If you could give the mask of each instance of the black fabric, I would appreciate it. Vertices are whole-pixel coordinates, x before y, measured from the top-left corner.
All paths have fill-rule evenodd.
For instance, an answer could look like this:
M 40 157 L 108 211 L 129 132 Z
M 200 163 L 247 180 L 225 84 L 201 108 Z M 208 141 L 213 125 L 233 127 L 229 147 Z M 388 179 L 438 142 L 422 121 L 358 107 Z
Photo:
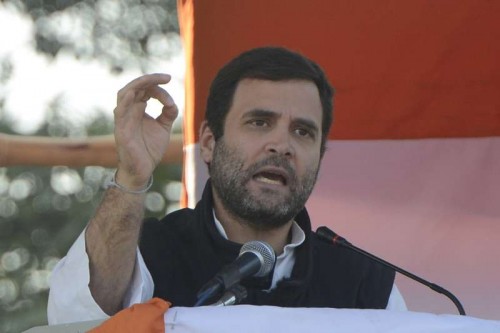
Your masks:
M 256 305 L 272 305 L 288 307 L 317 307 L 382 309 L 386 307 L 394 281 L 394 272 L 352 251 L 322 242 L 311 229 L 310 221 L 305 208 L 294 218 L 306 234 L 306 240 L 302 245 L 295 249 L 296 261 L 290 278 L 280 281 L 275 289 L 267 292 L 272 279 L 250 279 L 242 284 L 248 289 L 248 296 L 244 303 Z M 155 284 L 154 296 L 170 301 L 175 306 L 194 306 L 198 290 L 225 265 L 231 263 L 238 256 L 241 245 L 224 239 L 216 229 L 213 217 L 212 195 L 209 180 L 202 197 L 195 209 L 183 209 L 170 214 L 161 220 L 147 219 L 144 224 L 140 244 L 141 252 Z

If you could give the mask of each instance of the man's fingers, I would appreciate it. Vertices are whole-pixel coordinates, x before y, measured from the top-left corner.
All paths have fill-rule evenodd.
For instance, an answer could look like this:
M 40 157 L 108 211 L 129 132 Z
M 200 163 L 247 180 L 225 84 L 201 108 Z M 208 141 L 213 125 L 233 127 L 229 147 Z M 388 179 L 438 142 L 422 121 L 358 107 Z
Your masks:
M 119 101 L 114 111 L 115 118 L 122 118 L 131 117 L 139 119 L 145 114 L 146 104 L 145 102 L 137 102 L 135 99 L 135 93 L 132 91 L 127 91 Z
M 165 128 L 170 129 L 178 114 L 178 109 L 176 104 L 171 105 L 173 106 L 164 106 L 162 110 L 162 112 L 156 119 L 156 120 L 159 124 Z
M 119 91 L 117 95 L 117 103 L 119 103 L 129 91 L 133 91 L 135 95 L 141 90 L 146 90 L 150 87 L 168 83 L 171 79 L 171 76 L 168 74 L 154 73 L 156 74 L 151 74 L 140 76 L 142 77 L 137 78 L 130 82 L 121 89 Z
M 175 105 L 175 103 L 173 99 L 167 91 L 162 88 L 158 86 L 153 86 L 148 88 L 145 94 L 148 98 L 153 98 L 157 100 L 162 104 L 167 107 L 171 107 L 171 106 Z
M 138 120 L 144 115 L 147 101 L 151 98 L 153 98 L 157 100 L 166 107 L 171 107 L 175 106 L 175 102 L 168 92 L 157 85 L 142 85 L 146 82 L 157 82 L 162 79 L 162 75 L 158 74 L 153 74 L 148 76 L 148 80 L 139 80 L 137 79 L 131 82 L 136 81 L 134 85 L 129 84 L 119 92 L 118 101 L 115 111 L 115 116 L 124 117 L 128 115 Z M 132 89 L 133 86 L 142 88 Z M 143 79 L 144 77 L 138 79 Z
M 115 117 L 122 117 L 126 115 L 127 111 L 127 110 L 134 102 L 135 97 L 135 93 L 131 90 L 123 92 L 122 96 L 118 98 L 118 102 L 114 112 Z

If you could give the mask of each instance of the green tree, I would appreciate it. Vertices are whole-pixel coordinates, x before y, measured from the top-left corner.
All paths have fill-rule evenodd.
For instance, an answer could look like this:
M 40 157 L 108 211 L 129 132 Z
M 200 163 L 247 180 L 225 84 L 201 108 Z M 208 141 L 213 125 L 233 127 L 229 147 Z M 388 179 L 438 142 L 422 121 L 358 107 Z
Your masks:
M 50 271 L 81 232 L 98 204 L 102 195 L 104 179 L 110 176 L 112 170 L 96 166 L 73 168 L 63 166 L 43 167 L 19 166 L 0 169 L 0 332 L 18 332 L 34 326 L 46 324 L 46 309 Z M 35 24 L 36 50 L 54 58 L 59 52 L 67 52 L 82 60 L 97 59 L 107 64 L 112 74 L 131 68 L 147 71 L 148 63 L 159 57 L 165 58 L 179 52 L 178 24 L 175 0 L 128 0 L 124 1 L 106 0 L 93 1 L 57 0 L 50 1 L 44 0 L 16 1 L 4 1 L 4 5 L 15 6 L 20 12 L 29 14 Z M 68 123 L 63 116 L 65 110 L 57 98 L 48 106 L 47 119 L 34 135 L 64 137 L 106 134 L 112 133 L 113 123 L 108 115 L 101 113 L 83 123 Z M 155 182 L 146 199 L 147 215 L 159 217 L 176 208 L 176 199 L 180 189 L 181 165 L 173 165 L 160 168 L 155 172 Z M 5 115 L 3 98 L 0 94 L 0 133 L 15 134 L 13 122 Z M 0 84 L 8 81 L 15 70 L 9 58 L 0 59 Z

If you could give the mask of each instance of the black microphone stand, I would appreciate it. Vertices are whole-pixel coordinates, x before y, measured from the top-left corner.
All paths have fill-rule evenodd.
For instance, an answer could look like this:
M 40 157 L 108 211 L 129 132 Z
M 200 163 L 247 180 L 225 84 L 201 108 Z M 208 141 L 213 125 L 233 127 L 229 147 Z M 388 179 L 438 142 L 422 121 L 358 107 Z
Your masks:
M 454 304 L 457 308 L 460 315 L 466 315 L 463 307 L 458 299 L 452 293 L 440 286 L 425 280 L 409 272 L 390 263 L 367 252 L 353 245 L 344 238 L 340 236 L 328 228 L 324 226 L 317 228 L 316 233 L 321 239 L 333 244 L 343 246 L 361 254 L 368 257 L 373 260 L 385 266 L 389 267 L 398 272 L 430 288 L 435 291 L 448 297 Z

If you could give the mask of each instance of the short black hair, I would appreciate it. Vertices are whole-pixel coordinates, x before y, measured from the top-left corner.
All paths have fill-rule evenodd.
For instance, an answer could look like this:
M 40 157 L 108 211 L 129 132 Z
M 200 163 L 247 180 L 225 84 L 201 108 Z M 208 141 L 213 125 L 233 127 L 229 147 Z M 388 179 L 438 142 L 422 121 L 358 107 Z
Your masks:
M 245 52 L 233 59 L 221 68 L 212 82 L 208 96 L 205 117 L 209 127 L 213 133 L 216 141 L 223 136 L 225 120 L 231 106 L 236 88 L 240 81 L 248 78 L 274 81 L 303 80 L 314 82 L 318 90 L 322 106 L 322 127 L 321 156 L 325 153 L 326 144 L 333 117 L 333 100 L 334 90 L 320 66 L 311 60 L 298 53 L 282 47 L 258 47 Z

